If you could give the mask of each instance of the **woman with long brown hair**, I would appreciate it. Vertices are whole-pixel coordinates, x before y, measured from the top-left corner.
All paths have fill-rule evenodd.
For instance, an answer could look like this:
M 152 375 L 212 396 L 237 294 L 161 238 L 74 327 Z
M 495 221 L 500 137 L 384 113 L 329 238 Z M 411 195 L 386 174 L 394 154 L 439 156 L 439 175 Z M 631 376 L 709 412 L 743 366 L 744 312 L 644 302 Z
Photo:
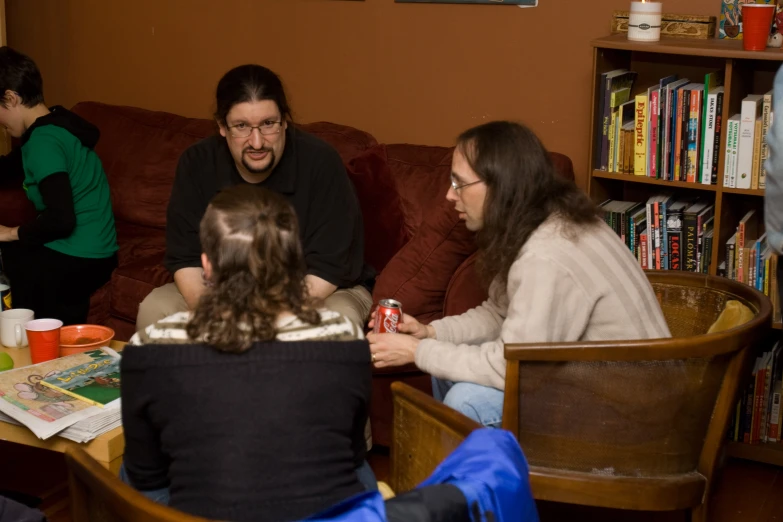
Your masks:
M 371 385 L 369 345 L 352 321 L 333 311 L 318 308 L 309 296 L 305 281 L 306 270 L 295 212 L 282 196 L 262 188 L 237 185 L 218 194 L 210 204 L 199 226 L 204 276 L 207 286 L 194 311 L 174 314 L 136 334 L 123 354 L 121 369 L 123 422 L 126 444 L 123 478 L 148 496 L 183 511 L 209 519 L 232 520 L 299 520 L 364 490 L 362 475 L 367 475 L 365 432 Z
M 396 334 L 368 334 L 376 368 L 413 363 L 433 376 L 433 394 L 443 402 L 486 426 L 500 426 L 506 365 L 503 352 L 504 343 L 558 342 L 669 337 L 670 333 L 651 286 L 629 249 L 601 219 L 598 208 L 574 184 L 559 177 L 546 149 L 531 130 L 517 123 L 498 121 L 471 128 L 458 138 L 452 161 L 451 189 L 446 193 L 469 230 L 477 231 L 479 273 L 489 284 L 489 298 L 481 305 L 461 315 L 444 318 L 426 326 L 405 314 Z

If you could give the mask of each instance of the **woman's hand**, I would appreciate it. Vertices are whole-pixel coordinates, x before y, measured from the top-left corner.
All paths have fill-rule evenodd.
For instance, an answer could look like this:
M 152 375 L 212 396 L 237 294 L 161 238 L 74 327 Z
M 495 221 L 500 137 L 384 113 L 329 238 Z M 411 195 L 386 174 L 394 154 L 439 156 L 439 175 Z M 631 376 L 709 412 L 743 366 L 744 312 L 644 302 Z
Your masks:
M 5 242 L 14 241 L 18 240 L 18 227 L 7 227 L 0 225 L 0 242 Z
M 366 336 L 370 343 L 370 349 L 372 356 L 372 362 L 376 368 L 400 366 L 415 362 L 415 352 L 420 340 L 410 335 L 395 333 L 370 333 Z
M 397 326 L 397 332 L 410 335 L 418 339 L 435 338 L 435 332 L 434 328 L 428 325 L 424 325 L 413 317 L 407 314 L 403 314 L 402 319 Z M 368 324 L 368 328 L 373 328 L 375 323 L 377 312 L 377 307 L 371 314 L 371 318 Z

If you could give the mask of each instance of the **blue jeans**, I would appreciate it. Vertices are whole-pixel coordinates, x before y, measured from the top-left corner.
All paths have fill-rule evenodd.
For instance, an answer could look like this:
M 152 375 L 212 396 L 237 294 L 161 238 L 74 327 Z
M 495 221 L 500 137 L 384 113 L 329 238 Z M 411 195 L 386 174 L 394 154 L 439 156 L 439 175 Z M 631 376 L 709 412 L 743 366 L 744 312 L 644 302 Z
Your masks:
M 357 476 L 360 482 L 366 491 L 377 491 L 378 487 L 376 478 L 371 468 L 365 459 L 362 464 L 356 470 Z M 138 491 L 151 500 L 163 505 L 168 505 L 170 500 L 169 488 L 163 488 L 155 490 L 143 491 Z M 125 483 L 135 488 L 130 481 L 123 464 L 120 469 L 119 477 Z
M 434 398 L 486 427 L 499 428 L 502 422 L 502 417 L 504 393 L 502 390 L 467 382 L 453 382 L 432 377 L 432 385 Z

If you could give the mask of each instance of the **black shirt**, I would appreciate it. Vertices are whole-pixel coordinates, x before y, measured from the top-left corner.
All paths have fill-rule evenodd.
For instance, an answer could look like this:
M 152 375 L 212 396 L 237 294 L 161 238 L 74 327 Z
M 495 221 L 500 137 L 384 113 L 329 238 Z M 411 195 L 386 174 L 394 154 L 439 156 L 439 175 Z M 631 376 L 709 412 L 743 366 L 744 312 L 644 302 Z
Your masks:
M 132 485 L 143 491 L 170 487 L 171 507 L 209 519 L 240 521 L 267 521 L 300 520 L 364 490 L 354 470 L 363 462 L 366 452 L 364 430 L 368 412 L 372 379 L 367 341 L 259 342 L 242 354 L 226 353 L 201 344 L 127 346 L 123 353 L 121 368 L 123 428 L 126 442 L 124 464 Z
M 345 288 L 365 283 L 373 277 L 372 269 L 364 264 L 363 225 L 360 207 L 352 184 L 337 151 L 321 140 L 289 125 L 286 131 L 286 142 L 282 157 L 268 178 L 257 185 L 284 195 L 293 206 L 297 215 L 308 273 L 321 278 L 339 288 Z M 165 265 L 171 274 L 184 267 L 201 267 L 200 255 L 202 251 L 199 238 L 199 226 L 209 202 L 220 190 L 235 185 L 248 183 L 240 176 L 224 137 L 212 136 L 189 147 L 180 158 L 167 212 Z

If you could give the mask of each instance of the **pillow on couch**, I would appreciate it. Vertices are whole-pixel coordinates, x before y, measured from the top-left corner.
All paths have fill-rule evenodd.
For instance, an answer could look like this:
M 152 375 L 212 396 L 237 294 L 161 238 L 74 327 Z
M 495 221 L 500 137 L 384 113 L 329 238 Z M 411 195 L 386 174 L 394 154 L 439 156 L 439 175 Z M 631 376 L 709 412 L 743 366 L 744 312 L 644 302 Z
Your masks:
M 376 145 L 350 160 L 347 166 L 347 172 L 356 190 L 363 216 L 365 259 L 380 275 L 389 261 L 405 244 L 409 238 L 404 222 L 400 198 L 390 174 L 385 145 Z
M 466 229 L 453 207 L 453 203 L 444 199 L 427 213 L 415 235 L 389 262 L 377 278 L 373 294 L 373 298 L 376 303 L 381 299 L 390 298 L 400 301 L 403 311 L 415 317 L 425 324 L 442 317 L 445 293 L 453 274 L 466 258 L 476 250 L 474 234 Z

